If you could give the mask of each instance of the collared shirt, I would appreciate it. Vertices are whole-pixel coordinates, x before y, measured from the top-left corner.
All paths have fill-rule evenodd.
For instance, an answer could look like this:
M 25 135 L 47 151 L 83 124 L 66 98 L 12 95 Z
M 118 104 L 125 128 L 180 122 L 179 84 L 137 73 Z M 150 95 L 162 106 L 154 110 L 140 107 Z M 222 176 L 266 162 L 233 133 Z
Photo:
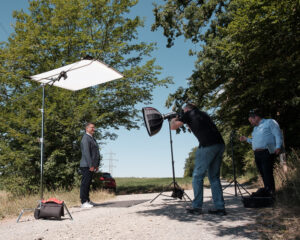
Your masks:
M 252 140 L 251 138 L 247 138 L 247 142 L 252 144 L 252 148 L 253 150 L 260 149 L 268 149 L 270 153 L 274 153 L 276 148 L 281 148 L 282 144 L 282 136 L 280 128 L 278 124 L 275 120 L 271 119 L 261 119 L 259 125 L 254 127 L 252 134 Z
M 85 133 L 93 138 L 93 136 L 87 132 Z
M 94 135 L 92 135 L 87 132 L 85 133 L 88 135 L 97 143 L 96 139 L 92 136 Z

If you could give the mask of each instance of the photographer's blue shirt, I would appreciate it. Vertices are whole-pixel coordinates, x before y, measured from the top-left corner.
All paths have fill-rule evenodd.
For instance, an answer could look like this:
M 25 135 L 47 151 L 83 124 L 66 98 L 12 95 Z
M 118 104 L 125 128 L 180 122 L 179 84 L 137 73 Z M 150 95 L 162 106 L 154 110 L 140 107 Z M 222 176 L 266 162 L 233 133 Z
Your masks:
M 268 149 L 271 154 L 275 152 L 275 149 L 280 148 L 281 148 L 282 144 L 282 136 L 280 128 L 278 124 L 275 120 L 271 119 L 261 119 L 259 125 L 254 127 L 252 134 L 252 140 L 251 138 L 247 138 L 247 142 L 252 144 L 252 148 L 253 150 L 260 149 Z

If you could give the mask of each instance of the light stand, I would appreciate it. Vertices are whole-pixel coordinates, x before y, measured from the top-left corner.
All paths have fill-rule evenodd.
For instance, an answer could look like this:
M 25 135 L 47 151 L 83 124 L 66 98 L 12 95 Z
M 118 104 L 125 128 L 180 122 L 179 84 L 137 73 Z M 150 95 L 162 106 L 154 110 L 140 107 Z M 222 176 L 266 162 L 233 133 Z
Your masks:
M 241 188 L 245 191 L 250 195 L 250 193 L 237 181 L 236 176 L 236 168 L 234 155 L 233 142 L 236 135 L 235 131 L 233 130 L 230 135 L 231 154 L 232 159 L 233 171 L 233 180 L 226 186 L 221 190 L 224 190 L 229 187 L 233 184 L 234 184 L 235 193 L 235 197 L 237 197 L 237 188 L 239 191 L 239 193 L 242 197 L 241 189 L 239 188 Z
M 55 86 L 73 91 L 79 90 L 104 83 L 118 79 L 123 78 L 123 75 L 116 70 L 110 67 L 104 63 L 98 60 L 94 59 L 87 55 L 85 58 L 77 62 L 52 70 L 32 76 L 29 79 L 36 81 L 42 85 L 36 89 L 43 88 L 42 101 L 42 126 L 40 142 L 41 152 L 41 162 L 40 191 L 40 196 L 39 207 L 41 207 L 41 202 L 43 199 L 43 179 L 44 147 L 44 117 L 45 85 Z M 17 223 L 25 211 L 30 211 L 35 209 L 22 209 L 22 210 L 17 220 Z M 73 219 L 64 202 L 63 204 L 72 221 Z M 60 81 L 62 77 L 65 81 Z
M 43 177 L 44 171 L 43 173 L 44 155 L 44 118 L 45 98 L 45 83 L 43 83 L 39 86 L 42 87 L 42 108 L 40 109 L 42 114 L 41 127 L 40 149 L 40 195 L 40 199 L 38 202 L 38 208 L 41 208 L 42 200 L 44 199 L 43 196 L 44 189 L 43 184 Z M 27 209 L 22 209 L 17 219 L 17 224 L 25 211 L 33 211 L 36 209 L 29 208 L 25 208 Z M 53 84 L 53 83 L 60 80 L 62 76 L 63 77 L 66 78 L 65 72 L 61 74 L 55 79 L 51 80 L 52 86 Z M 68 209 L 65 203 L 63 201 L 63 205 L 67 212 L 70 217 L 71 220 L 73 220 L 73 218 Z
M 41 111 L 42 115 L 41 128 L 40 148 L 41 152 L 40 172 L 40 199 L 43 200 L 43 190 L 44 192 L 43 185 L 43 172 L 44 154 L 44 111 L 45 93 L 45 84 L 41 84 L 42 88 L 42 106 Z
M 190 198 L 184 191 L 177 183 L 175 177 L 174 159 L 173 154 L 173 145 L 171 129 L 171 123 L 170 125 L 171 118 L 168 118 L 169 128 L 170 143 L 171 151 L 172 172 L 173 181 L 167 186 L 169 187 L 173 185 L 173 191 L 171 197 L 176 199 L 177 198 L 186 200 L 185 197 L 186 197 L 191 201 L 192 201 Z M 162 191 L 153 199 L 149 202 L 151 203 L 161 195 L 169 197 L 171 196 L 165 195 L 162 193 L 165 191 Z

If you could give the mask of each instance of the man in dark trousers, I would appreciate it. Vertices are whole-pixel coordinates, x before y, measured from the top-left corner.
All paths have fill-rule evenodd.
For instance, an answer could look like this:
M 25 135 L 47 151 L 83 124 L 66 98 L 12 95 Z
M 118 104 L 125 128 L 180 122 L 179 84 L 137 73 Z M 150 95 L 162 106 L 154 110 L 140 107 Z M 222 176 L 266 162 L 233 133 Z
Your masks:
M 96 141 L 93 136 L 95 132 L 95 125 L 92 123 L 87 123 L 85 129 L 86 131 L 82 138 L 81 143 L 81 147 L 82 157 L 80 162 L 80 166 L 82 177 L 80 189 L 81 208 L 92 208 L 94 205 L 94 203 L 90 201 L 89 195 L 90 187 L 92 181 L 93 173 L 97 171 L 99 166 L 100 158 L 99 147 Z
M 241 136 L 240 139 L 241 142 L 247 142 L 252 145 L 254 153 L 256 165 L 259 171 L 264 183 L 264 188 L 259 189 L 254 195 L 261 196 L 266 196 L 273 195 L 275 191 L 275 185 L 273 173 L 273 170 L 276 157 L 280 152 L 282 144 L 283 139 L 280 128 L 277 122 L 273 119 L 263 119 L 261 112 L 257 109 L 255 109 L 250 111 L 248 119 L 250 123 L 254 128 L 252 134 L 252 138 L 248 138 L 245 136 Z
M 187 124 L 190 129 L 199 141 L 199 147 L 196 152 L 195 165 L 193 172 L 193 180 L 192 182 L 194 194 L 194 198 L 191 208 L 187 208 L 187 212 L 193 214 L 202 214 L 203 196 L 203 180 L 207 170 L 209 181 L 210 181 L 213 200 L 215 208 L 208 211 L 211 214 L 222 215 L 220 216 L 226 215 L 225 207 L 222 188 L 220 181 L 220 168 L 225 145 L 222 137 L 216 126 L 208 115 L 207 113 L 200 111 L 194 104 L 187 104 L 183 109 L 184 112 L 182 116 L 171 119 L 171 129 L 174 130 L 180 128 L 183 124 Z

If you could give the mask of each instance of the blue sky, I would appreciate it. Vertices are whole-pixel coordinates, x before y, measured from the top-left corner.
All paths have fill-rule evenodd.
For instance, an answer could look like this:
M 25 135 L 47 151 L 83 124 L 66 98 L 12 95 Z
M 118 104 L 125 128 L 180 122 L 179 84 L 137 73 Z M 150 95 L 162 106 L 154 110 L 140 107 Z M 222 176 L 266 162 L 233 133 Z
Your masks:
M 104 158 L 102 170 L 109 171 L 109 152 L 113 153 L 114 162 L 113 175 L 116 177 L 172 177 L 171 156 L 168 122 L 164 121 L 163 126 L 160 132 L 154 136 L 149 137 L 144 126 L 137 130 L 129 130 L 121 129 L 115 132 L 118 136 L 117 140 L 108 142 L 101 146 L 101 153 Z M 173 48 L 166 48 L 167 40 L 163 35 L 161 30 L 155 32 L 151 32 L 151 25 L 154 21 L 154 17 L 152 11 L 153 7 L 151 3 L 156 2 L 161 3 L 164 1 L 156 0 L 142 0 L 132 9 L 130 14 L 134 16 L 138 15 L 145 18 L 145 27 L 139 30 L 139 40 L 147 42 L 157 42 L 158 49 L 151 55 L 157 59 L 156 64 L 163 67 L 161 77 L 172 76 L 174 83 L 167 88 L 157 88 L 153 94 L 154 98 L 151 106 L 155 108 L 162 113 L 167 113 L 172 110 L 165 107 L 165 102 L 169 94 L 174 92 L 179 86 L 187 86 L 187 78 L 192 74 L 195 58 L 188 56 L 188 49 L 199 49 L 199 46 L 186 42 L 181 38 L 177 39 Z M 183 177 L 185 160 L 192 148 L 198 145 L 195 137 L 190 133 L 177 134 L 172 130 L 174 160 L 175 162 L 175 173 L 176 177 Z M 1 3 L 0 14 L 0 41 L 6 41 L 8 36 L 13 30 L 11 26 L 14 22 L 12 16 L 13 10 L 27 9 L 28 4 L 27 0 L 9 0 Z M 141 109 L 143 105 L 136 106 Z

